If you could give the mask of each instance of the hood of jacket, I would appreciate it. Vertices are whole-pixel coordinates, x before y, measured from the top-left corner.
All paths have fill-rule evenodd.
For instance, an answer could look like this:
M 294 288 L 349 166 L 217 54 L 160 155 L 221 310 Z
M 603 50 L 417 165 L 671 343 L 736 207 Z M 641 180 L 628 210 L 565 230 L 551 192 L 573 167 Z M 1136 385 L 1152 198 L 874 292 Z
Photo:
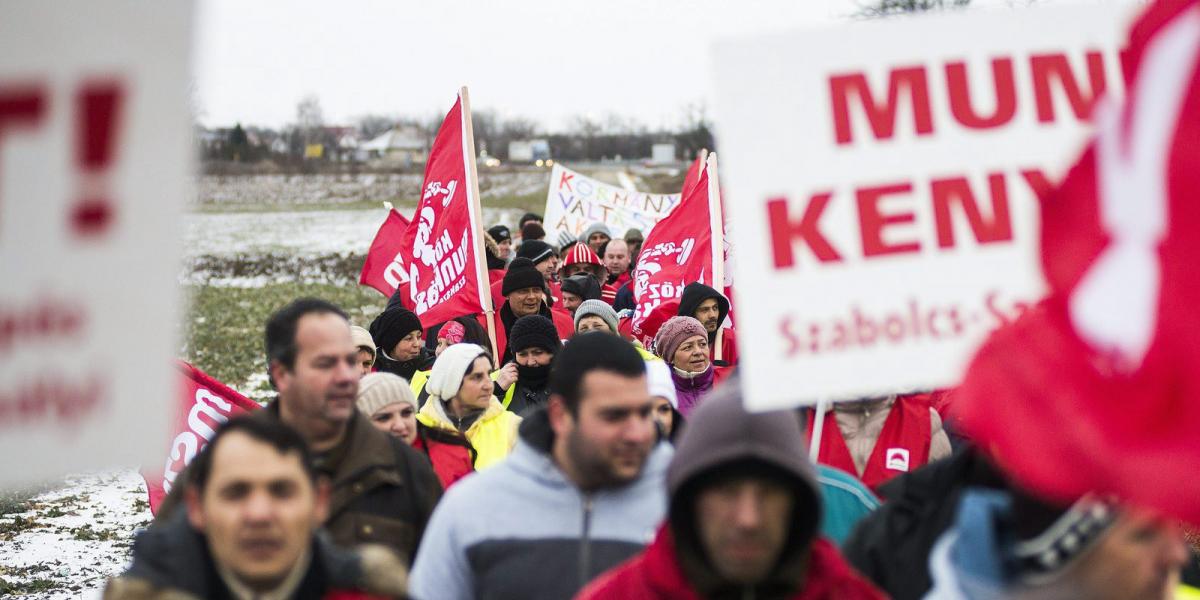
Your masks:
M 821 519 L 821 495 L 804 443 L 804 435 L 797 415 L 791 411 L 748 413 L 743 406 L 739 377 L 735 376 L 714 391 L 692 412 L 676 445 L 676 454 L 668 470 L 667 479 L 670 498 L 669 521 L 680 563 L 701 594 L 711 594 L 728 587 L 727 583 L 720 580 L 706 556 L 696 530 L 694 507 L 698 491 L 723 478 L 750 470 L 761 472 L 775 480 L 790 481 L 795 497 L 788 542 L 772 573 L 762 584 L 766 588 L 798 585 Z
M 710 298 L 716 298 L 719 312 L 718 321 L 718 326 L 724 322 L 730 310 L 730 302 L 724 295 L 715 289 L 699 282 L 692 282 L 685 287 L 680 297 L 677 315 L 694 317 L 696 311 L 702 302 Z M 709 334 L 710 344 L 715 338 L 715 331 Z
M 454 431 L 458 431 L 453 421 L 447 413 L 443 402 L 430 398 L 419 411 L 417 415 L 425 417 L 426 425 Z M 487 407 L 477 417 L 463 434 L 469 438 L 475 429 L 485 422 L 500 415 L 506 410 L 496 397 L 492 396 Z

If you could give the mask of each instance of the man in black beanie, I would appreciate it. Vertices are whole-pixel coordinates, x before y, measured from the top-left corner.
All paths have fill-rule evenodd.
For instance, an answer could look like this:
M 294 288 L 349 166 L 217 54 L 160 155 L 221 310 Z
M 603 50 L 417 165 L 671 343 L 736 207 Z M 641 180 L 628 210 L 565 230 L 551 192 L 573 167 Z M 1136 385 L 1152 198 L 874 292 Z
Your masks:
M 532 263 L 536 270 L 540 272 L 548 283 L 557 281 L 559 262 L 558 252 L 551 245 L 539 240 L 528 240 L 521 245 L 516 254 L 517 258 L 528 258 Z
M 398 303 L 390 303 L 370 324 L 369 331 L 378 349 L 374 366 L 376 371 L 389 372 L 400 376 L 410 381 L 416 372 L 430 369 L 435 358 L 434 352 L 423 345 L 423 326 L 417 315 Z
M 519 318 L 530 315 L 541 315 L 551 321 L 557 329 L 561 339 L 567 339 L 573 332 L 573 323 L 570 318 L 560 311 L 551 311 L 546 299 L 551 294 L 545 279 L 528 258 L 516 258 L 510 265 L 502 281 L 501 293 L 506 300 L 495 314 L 492 324 L 496 332 L 498 355 L 502 358 L 498 363 L 502 365 L 514 361 L 514 352 L 509 346 L 509 333 Z M 487 322 L 481 322 L 486 328 Z
M 501 400 L 505 408 L 523 417 L 546 404 L 549 397 L 548 382 L 552 360 L 561 348 L 561 341 L 557 330 L 552 320 L 540 315 L 521 316 L 514 324 L 509 335 L 509 347 L 515 356 L 515 362 L 504 365 L 497 378 L 497 385 L 505 391 Z
M 581 274 L 569 277 L 564 280 L 561 287 L 561 292 L 563 303 L 563 307 L 572 318 L 578 308 L 584 301 L 593 299 L 601 300 L 601 288 L 595 278 L 587 274 Z

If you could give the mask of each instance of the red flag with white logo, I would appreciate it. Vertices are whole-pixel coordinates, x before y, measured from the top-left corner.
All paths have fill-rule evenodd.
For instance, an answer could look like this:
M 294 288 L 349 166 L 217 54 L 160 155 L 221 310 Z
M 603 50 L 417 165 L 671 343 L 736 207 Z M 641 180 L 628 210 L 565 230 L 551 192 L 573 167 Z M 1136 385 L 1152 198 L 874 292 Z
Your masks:
M 409 225 L 409 221 L 395 209 L 391 209 L 372 242 L 361 271 L 359 283 L 374 288 L 389 298 L 400 285 L 407 282 L 407 254 L 404 250 L 404 235 Z
M 704 168 L 707 155 L 707 150 L 702 149 L 698 152 L 697 157 L 691 164 L 686 173 L 681 192 L 681 200 L 690 193 L 697 183 Z
M 163 498 L 168 494 L 175 479 L 203 448 L 213 436 L 217 428 L 234 416 L 260 409 L 259 405 L 186 362 L 178 361 L 177 366 L 181 375 L 181 394 L 177 405 L 173 435 L 164 466 L 143 467 L 142 474 L 146 482 L 151 512 L 155 513 Z
M 706 166 L 700 172 L 696 182 L 681 198 L 679 205 L 653 228 L 643 243 L 633 275 L 634 295 L 637 303 L 631 323 L 631 330 L 635 338 L 648 347 L 663 322 L 675 313 L 662 314 L 664 305 L 673 300 L 677 303 L 686 284 L 698 281 L 719 290 L 724 289 L 723 276 L 723 235 L 718 232 L 716 256 L 721 257 L 714 261 L 714 231 L 721 232 L 720 211 L 714 216 L 712 208 L 715 203 L 719 206 L 719 198 L 714 198 L 716 186 L 709 176 L 714 170 Z
M 999 462 L 1023 483 L 1051 497 L 1069 499 L 1090 491 L 1115 494 L 1129 501 L 1200 524 L 1200 434 L 1200 405 L 1196 391 L 1200 386 L 1200 283 L 1195 266 L 1200 260 L 1200 212 L 1195 197 L 1200 185 L 1200 112 L 1200 4 L 1196 1 L 1169 0 L 1155 3 L 1132 28 L 1126 68 L 1128 99 L 1123 105 L 1105 99 L 1095 110 L 1097 135 L 1060 187 L 1042 202 L 1042 266 L 1050 291 L 1046 299 L 1011 325 L 995 333 L 975 357 L 953 406 L 967 431 L 996 453 Z
M 435 139 L 426 168 L 421 198 L 403 239 L 402 252 L 406 251 L 408 282 L 401 287 L 404 303 L 426 323 L 440 323 L 459 316 L 492 311 L 480 223 L 479 207 L 469 109 L 464 109 L 465 94 L 461 94 L 444 120 Z

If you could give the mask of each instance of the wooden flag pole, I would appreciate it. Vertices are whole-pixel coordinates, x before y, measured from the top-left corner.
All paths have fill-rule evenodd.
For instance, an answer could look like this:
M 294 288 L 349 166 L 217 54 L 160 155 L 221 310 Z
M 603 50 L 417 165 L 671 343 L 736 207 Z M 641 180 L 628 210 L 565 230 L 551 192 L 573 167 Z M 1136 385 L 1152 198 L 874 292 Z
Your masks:
M 817 461 L 823 433 L 823 427 L 826 415 L 831 403 L 827 400 L 820 400 L 816 406 L 813 427 L 812 438 L 810 442 L 809 456 L 814 465 Z
M 493 361 L 497 366 L 501 358 L 498 354 L 498 345 L 493 319 L 495 312 L 492 300 L 490 282 L 487 273 L 485 244 L 482 236 L 483 228 L 481 223 L 482 215 L 478 183 L 477 170 L 468 88 L 463 86 L 460 91 L 465 171 L 469 180 L 467 188 L 470 221 L 474 243 L 475 269 L 481 305 L 484 311 L 485 328 L 488 333 Z
M 706 167 L 708 171 L 708 193 L 712 255 L 712 267 L 711 271 L 713 288 L 724 295 L 724 236 L 723 217 L 718 176 L 717 161 L 717 156 L 715 152 L 706 153 Z M 722 323 L 718 323 L 714 344 L 713 355 L 714 360 L 723 360 L 723 330 Z

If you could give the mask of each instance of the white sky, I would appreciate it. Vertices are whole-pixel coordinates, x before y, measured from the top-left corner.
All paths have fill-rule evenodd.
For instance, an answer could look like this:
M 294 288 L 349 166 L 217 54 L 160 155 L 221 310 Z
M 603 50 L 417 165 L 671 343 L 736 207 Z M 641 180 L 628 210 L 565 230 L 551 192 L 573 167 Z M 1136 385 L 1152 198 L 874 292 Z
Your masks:
M 495 109 L 502 115 L 534 118 L 551 131 L 563 129 L 574 114 L 602 118 L 611 113 L 633 118 L 652 128 L 676 128 L 687 104 L 704 102 L 709 84 L 709 47 L 714 40 L 730 36 L 819 26 L 854 12 L 860 0 L 516 0 L 491 1 L 393 0 L 200 0 L 194 94 L 200 123 L 211 126 L 231 125 L 235 122 L 280 127 L 294 120 L 297 102 L 308 93 L 318 95 L 328 124 L 350 124 L 355 117 L 370 113 L 426 117 L 445 114 L 460 84 L 470 86 L 473 109 Z M 1015 0 L 975 0 L 976 5 Z

